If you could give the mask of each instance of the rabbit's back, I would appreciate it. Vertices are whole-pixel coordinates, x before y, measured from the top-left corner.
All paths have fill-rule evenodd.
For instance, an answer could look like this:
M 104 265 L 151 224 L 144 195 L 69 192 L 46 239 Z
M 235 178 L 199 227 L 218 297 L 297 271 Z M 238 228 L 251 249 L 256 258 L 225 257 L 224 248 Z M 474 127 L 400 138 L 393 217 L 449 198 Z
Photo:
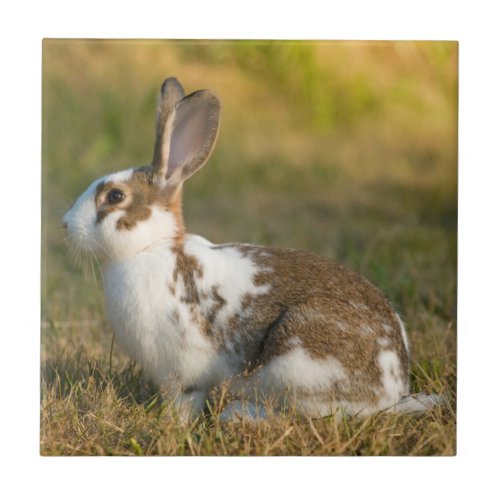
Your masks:
M 362 345 L 368 343 L 395 350 L 403 362 L 407 359 L 407 345 L 401 321 L 382 292 L 367 280 L 353 271 L 328 259 L 297 250 L 271 248 L 248 245 L 222 245 L 212 247 L 215 252 L 233 248 L 254 263 L 256 271 L 252 278 L 253 284 L 260 292 L 243 294 L 239 310 L 231 320 L 233 324 L 241 319 L 240 327 L 245 330 L 266 331 L 284 314 L 292 309 L 301 314 L 304 325 L 297 339 L 312 354 L 319 357 L 339 352 L 350 344 Z M 313 318 L 316 327 L 306 328 Z M 276 345 L 277 352 L 286 348 L 286 344 L 280 348 Z M 324 328 L 318 328 L 318 324 L 323 324 Z M 354 363 L 356 359 L 344 361 Z

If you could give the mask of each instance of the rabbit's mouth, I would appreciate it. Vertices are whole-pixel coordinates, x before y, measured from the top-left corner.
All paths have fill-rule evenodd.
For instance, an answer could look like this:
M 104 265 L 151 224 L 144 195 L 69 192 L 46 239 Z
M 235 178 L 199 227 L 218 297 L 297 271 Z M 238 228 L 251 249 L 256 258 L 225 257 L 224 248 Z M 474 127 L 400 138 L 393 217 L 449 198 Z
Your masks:
M 63 226 L 65 230 L 66 234 L 65 238 L 68 244 L 73 248 L 78 251 L 88 251 L 91 247 L 91 239 L 89 237 L 85 228 L 79 227 L 70 223 L 66 221 L 63 221 Z
M 73 244 L 77 246 L 84 246 L 88 239 L 88 232 L 85 226 L 85 222 L 81 220 L 83 214 L 79 213 L 75 213 L 75 211 L 72 207 L 63 217 L 62 224 L 66 234 L 67 239 Z
M 87 254 L 92 257 L 99 258 L 105 256 L 102 246 L 98 243 L 96 234 L 93 234 L 92 213 L 91 202 L 80 202 L 80 204 L 78 199 L 63 217 L 62 223 L 65 234 L 65 240 L 69 247 L 72 254 L 79 255 Z

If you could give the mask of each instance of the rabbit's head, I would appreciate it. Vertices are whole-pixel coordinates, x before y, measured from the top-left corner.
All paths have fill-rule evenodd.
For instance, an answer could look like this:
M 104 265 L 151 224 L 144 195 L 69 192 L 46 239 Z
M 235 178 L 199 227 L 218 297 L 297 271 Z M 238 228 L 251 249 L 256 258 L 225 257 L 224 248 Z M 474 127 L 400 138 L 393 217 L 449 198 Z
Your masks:
M 200 90 L 185 97 L 182 87 L 175 78 L 168 78 L 162 85 L 158 102 L 155 146 L 152 164 L 146 167 L 132 168 L 105 176 L 95 181 L 83 192 L 64 216 L 63 223 L 68 233 L 69 240 L 78 247 L 92 251 L 98 256 L 109 259 L 123 258 L 136 253 L 160 241 L 182 242 L 184 231 L 181 207 L 182 183 L 204 165 L 211 153 L 218 134 L 220 119 L 220 100 L 211 90 Z

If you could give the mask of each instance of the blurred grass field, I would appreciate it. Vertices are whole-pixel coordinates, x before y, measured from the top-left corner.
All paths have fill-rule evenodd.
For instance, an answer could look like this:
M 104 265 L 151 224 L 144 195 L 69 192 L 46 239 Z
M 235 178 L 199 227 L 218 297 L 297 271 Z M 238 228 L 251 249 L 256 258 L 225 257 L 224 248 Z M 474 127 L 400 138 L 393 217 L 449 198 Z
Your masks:
M 43 43 L 42 264 L 41 454 L 48 455 L 126 454 L 297 455 L 446 455 L 455 454 L 457 196 L 457 44 L 452 42 L 255 42 L 48 40 Z M 413 390 L 446 393 L 450 402 L 421 418 L 378 416 L 361 422 L 328 420 L 301 422 L 289 416 L 275 422 L 223 426 L 208 418 L 187 427 L 177 426 L 168 417 L 168 404 L 160 403 L 154 388 L 115 346 L 111 352 L 112 335 L 104 316 L 104 304 L 98 268 L 73 262 L 64 244 L 60 218 L 76 196 L 96 177 L 128 167 L 149 164 L 152 155 L 156 95 L 163 78 L 175 75 L 189 92 L 203 88 L 215 89 L 223 101 L 222 127 L 214 154 L 206 166 L 185 184 L 184 207 L 187 229 L 215 242 L 241 241 L 273 246 L 299 248 L 339 260 L 374 281 L 386 294 L 407 323 L 411 345 Z

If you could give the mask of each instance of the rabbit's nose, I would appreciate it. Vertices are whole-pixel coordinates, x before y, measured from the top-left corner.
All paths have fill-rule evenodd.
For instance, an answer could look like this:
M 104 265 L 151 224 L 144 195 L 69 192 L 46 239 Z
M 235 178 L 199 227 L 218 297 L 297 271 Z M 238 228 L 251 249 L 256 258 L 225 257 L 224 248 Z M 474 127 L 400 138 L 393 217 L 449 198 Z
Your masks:
M 65 222 L 64 221 L 62 225 L 64 230 L 67 230 L 68 228 L 68 224 Z

